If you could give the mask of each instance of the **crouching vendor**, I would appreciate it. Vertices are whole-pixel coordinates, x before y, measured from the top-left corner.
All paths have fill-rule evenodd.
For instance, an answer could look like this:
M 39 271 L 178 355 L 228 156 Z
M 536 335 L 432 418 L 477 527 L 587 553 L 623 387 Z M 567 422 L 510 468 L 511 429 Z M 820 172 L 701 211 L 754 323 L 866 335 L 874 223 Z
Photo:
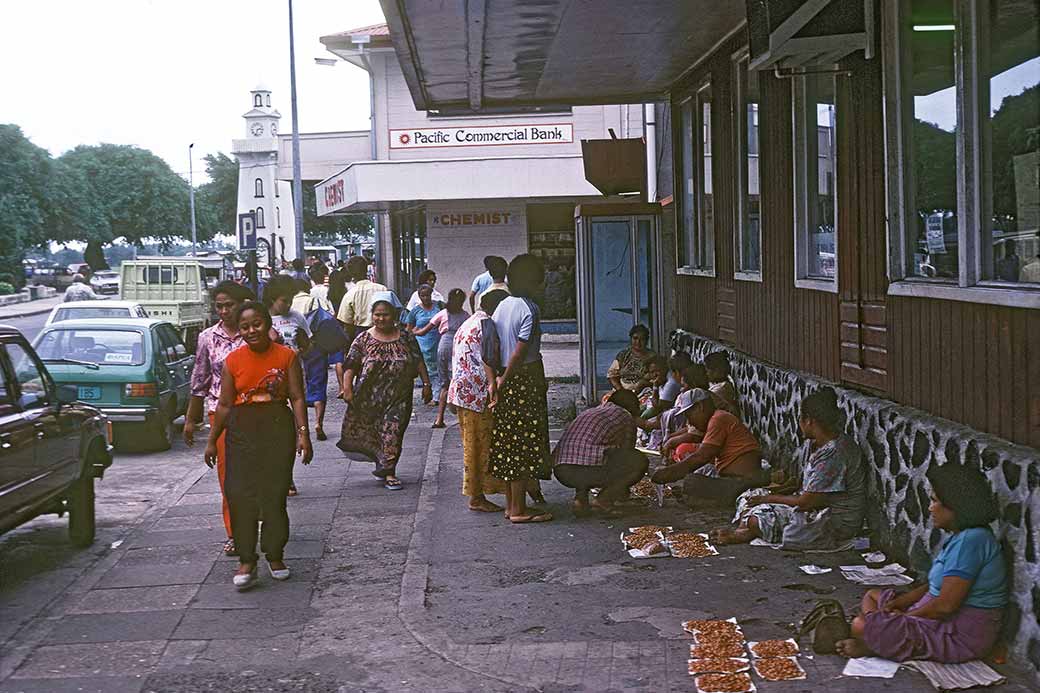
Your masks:
M 862 525 L 866 500 L 866 480 L 861 451 L 854 440 L 842 433 L 844 417 L 837 405 L 836 392 L 831 388 L 821 388 L 803 400 L 799 420 L 800 431 L 810 441 L 802 466 L 802 482 L 798 495 L 779 495 L 760 488 L 748 490 L 737 499 L 737 529 L 720 529 L 712 532 L 712 539 L 719 544 L 747 543 L 759 537 L 772 544 L 782 544 L 785 549 L 801 550 L 834 548 L 858 534 Z
M 582 412 L 565 430 L 553 454 L 555 476 L 560 483 L 575 490 L 574 511 L 581 514 L 591 509 L 609 512 L 614 502 L 627 497 L 630 488 L 645 476 L 648 465 L 646 457 L 635 450 L 636 420 L 640 413 L 638 397 L 632 392 L 622 389 L 612 393 L 607 401 L 600 405 Z M 602 489 L 597 498 L 590 502 L 589 493 L 592 488 Z
M 653 483 L 671 483 L 685 478 L 683 492 L 687 503 L 694 504 L 700 501 L 710 501 L 715 503 L 732 504 L 741 493 L 752 487 L 766 483 L 761 466 L 761 451 L 757 440 L 747 427 L 734 415 L 716 407 L 711 392 L 701 388 L 695 388 L 678 395 L 675 411 L 686 418 L 687 424 L 705 433 L 701 442 L 684 444 L 676 450 L 683 458 L 658 469 L 652 476 Z
M 998 639 L 1008 598 L 1007 569 L 1002 549 L 989 526 L 997 516 L 997 504 L 986 477 L 976 468 L 950 463 L 932 467 L 927 475 L 931 488 L 930 516 L 935 527 L 949 533 L 928 574 L 928 583 L 898 596 L 893 589 L 873 589 L 866 593 L 861 604 L 861 615 L 853 619 L 850 639 L 839 641 L 837 651 L 848 658 L 875 655 L 895 661 L 930 660 L 945 663 L 961 663 L 986 657 Z

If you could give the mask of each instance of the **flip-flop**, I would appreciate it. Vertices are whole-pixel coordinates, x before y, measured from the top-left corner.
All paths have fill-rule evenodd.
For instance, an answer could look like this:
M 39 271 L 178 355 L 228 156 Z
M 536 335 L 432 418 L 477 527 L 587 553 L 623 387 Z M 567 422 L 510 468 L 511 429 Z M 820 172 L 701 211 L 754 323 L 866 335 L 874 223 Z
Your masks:
M 386 480 L 384 486 L 387 490 L 401 490 L 403 487 L 402 482 L 398 479 L 391 480 Z
M 434 423 L 431 427 L 431 428 L 436 429 L 442 429 L 446 428 L 446 424 L 444 423 Z
M 322 428 L 316 428 L 316 439 L 319 441 L 325 441 L 329 438 Z
M 516 524 L 539 523 L 553 521 L 552 513 L 544 513 L 532 515 L 514 517 L 510 517 L 510 522 Z
M 476 512 L 491 513 L 503 511 L 503 508 L 492 503 L 487 504 L 489 505 L 477 506 L 468 505 L 468 510 Z

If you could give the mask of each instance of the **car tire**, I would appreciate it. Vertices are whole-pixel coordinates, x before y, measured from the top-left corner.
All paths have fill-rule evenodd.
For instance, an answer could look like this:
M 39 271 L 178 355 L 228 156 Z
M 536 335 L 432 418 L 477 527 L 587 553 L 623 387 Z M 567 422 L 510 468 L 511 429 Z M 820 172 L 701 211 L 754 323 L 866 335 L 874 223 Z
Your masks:
M 81 477 L 72 486 L 67 500 L 69 513 L 69 537 L 72 544 L 78 547 L 87 547 L 93 543 L 95 536 L 95 492 L 93 475 L 89 469 L 82 473 Z
M 172 446 L 175 435 L 174 424 L 173 422 L 175 417 L 169 412 L 161 412 L 156 417 L 149 425 L 149 446 L 151 450 L 157 452 L 169 450 Z

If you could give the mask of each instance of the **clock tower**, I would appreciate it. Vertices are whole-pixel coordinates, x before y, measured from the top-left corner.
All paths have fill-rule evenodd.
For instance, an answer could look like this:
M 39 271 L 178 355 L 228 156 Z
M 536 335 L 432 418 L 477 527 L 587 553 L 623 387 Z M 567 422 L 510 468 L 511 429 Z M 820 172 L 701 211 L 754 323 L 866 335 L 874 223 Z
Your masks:
M 267 242 L 276 265 L 302 256 L 302 249 L 297 250 L 295 243 L 294 216 L 291 183 L 277 178 L 279 152 L 278 125 L 281 115 L 271 104 L 271 92 L 263 86 L 258 86 L 250 92 L 250 110 L 242 115 L 245 122 L 245 138 L 232 140 L 232 152 L 239 161 L 238 214 L 255 213 L 257 237 Z M 258 248 L 258 260 L 262 266 L 270 259 L 262 242 Z M 230 232 L 237 234 L 237 227 Z

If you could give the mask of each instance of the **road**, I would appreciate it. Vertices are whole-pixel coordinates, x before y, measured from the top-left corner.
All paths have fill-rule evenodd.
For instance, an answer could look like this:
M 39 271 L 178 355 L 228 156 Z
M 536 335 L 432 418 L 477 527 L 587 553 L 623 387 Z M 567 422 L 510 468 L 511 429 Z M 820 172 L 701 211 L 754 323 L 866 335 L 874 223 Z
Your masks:
M 3 324 L 12 326 L 20 330 L 26 337 L 31 342 L 42 328 L 47 320 L 48 312 L 35 315 L 31 315 L 23 318 L 7 319 L 0 321 Z

